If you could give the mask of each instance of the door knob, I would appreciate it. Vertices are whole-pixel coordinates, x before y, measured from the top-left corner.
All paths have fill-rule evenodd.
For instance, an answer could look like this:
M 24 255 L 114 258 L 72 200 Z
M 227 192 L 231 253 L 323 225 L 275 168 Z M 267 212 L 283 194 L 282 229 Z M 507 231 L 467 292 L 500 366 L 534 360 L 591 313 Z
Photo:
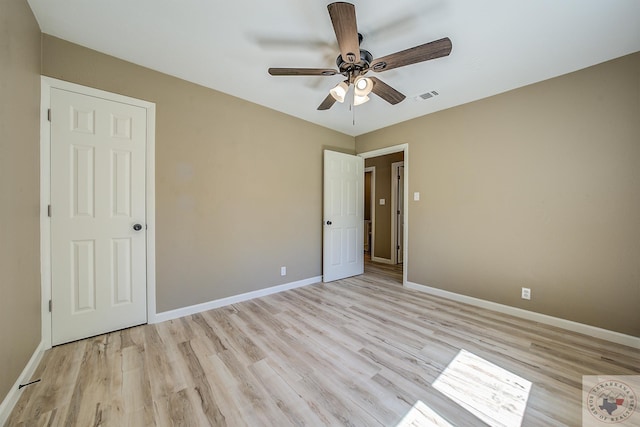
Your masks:
M 327 226 L 328 225 L 332 225 L 332 222 L 330 221 L 326 221 Z
M 140 231 L 142 229 L 142 225 L 140 224 L 135 224 L 134 223 L 133 228 L 136 231 Z

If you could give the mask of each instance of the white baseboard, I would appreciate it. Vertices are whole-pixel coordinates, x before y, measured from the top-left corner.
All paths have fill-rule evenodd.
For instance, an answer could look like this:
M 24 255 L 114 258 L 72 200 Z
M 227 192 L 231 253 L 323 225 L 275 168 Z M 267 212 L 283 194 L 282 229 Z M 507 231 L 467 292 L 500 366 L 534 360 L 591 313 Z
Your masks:
M 19 389 L 19 385 L 28 382 L 31 378 L 39 364 L 46 349 L 44 343 L 41 341 L 31 357 L 29 361 L 16 381 L 0 405 L 0 426 L 4 426 L 6 423 L 21 394 L 21 390 Z M 34 384 L 33 386 L 38 386 Z
M 526 310 L 468 296 L 407 281 L 404 286 L 410 289 L 417 290 L 429 294 L 487 309 L 529 320 L 553 326 L 631 347 L 640 349 L 640 337 L 636 337 L 568 320 Z
M 392 260 L 390 259 L 377 257 L 373 257 L 372 256 L 371 261 L 380 263 L 389 264 L 394 264 Z
M 182 317 L 225 306 L 276 293 L 309 285 L 322 282 L 322 276 L 318 276 L 302 280 L 275 286 L 259 290 L 241 294 L 199 304 L 155 314 L 154 320 L 149 319 L 149 323 L 157 323 Z

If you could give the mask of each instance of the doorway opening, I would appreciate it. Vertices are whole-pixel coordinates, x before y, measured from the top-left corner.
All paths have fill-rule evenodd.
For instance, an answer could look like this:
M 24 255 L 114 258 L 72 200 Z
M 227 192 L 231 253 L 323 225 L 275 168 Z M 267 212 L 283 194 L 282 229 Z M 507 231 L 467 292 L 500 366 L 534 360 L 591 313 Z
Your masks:
M 365 161 L 365 225 L 365 272 L 382 273 L 386 276 L 402 284 L 406 283 L 407 249 L 407 205 L 408 178 L 407 143 L 384 149 L 359 154 Z M 369 237 L 366 227 L 371 227 L 371 232 Z

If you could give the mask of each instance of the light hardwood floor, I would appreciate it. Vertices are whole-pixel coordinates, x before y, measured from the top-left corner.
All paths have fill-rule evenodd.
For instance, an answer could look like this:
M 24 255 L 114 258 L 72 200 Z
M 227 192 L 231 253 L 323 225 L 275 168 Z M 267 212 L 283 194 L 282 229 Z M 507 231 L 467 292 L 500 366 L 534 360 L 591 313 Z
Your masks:
M 199 426 L 216 425 L 243 426 L 330 425 L 395 426 L 418 400 L 454 426 L 477 426 L 485 424 L 438 391 L 433 384 L 462 348 L 533 383 L 523 419 L 523 426 L 579 426 L 581 418 L 581 375 L 608 374 L 640 374 L 640 356 L 638 350 L 401 288 L 401 271 L 385 265 L 369 265 L 364 275 L 327 284 L 317 284 L 154 325 L 145 325 L 60 346 L 47 351 L 34 377 L 42 381 L 25 389 L 9 420 L 9 426 Z

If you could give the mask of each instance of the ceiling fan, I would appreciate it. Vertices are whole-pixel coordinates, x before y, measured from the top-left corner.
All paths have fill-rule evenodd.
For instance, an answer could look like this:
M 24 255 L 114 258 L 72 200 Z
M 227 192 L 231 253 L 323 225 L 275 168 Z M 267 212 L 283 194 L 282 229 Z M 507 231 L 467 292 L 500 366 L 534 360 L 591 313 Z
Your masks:
M 351 85 L 354 85 L 354 105 L 360 105 L 369 100 L 368 95 L 372 92 L 391 104 L 395 105 L 405 99 L 405 95 L 375 77 L 364 77 L 369 71 L 380 72 L 437 58 L 448 56 L 453 48 L 450 38 L 444 38 L 385 56 L 374 60 L 372 54 L 368 51 L 359 48 L 363 38 L 357 29 L 355 5 L 344 2 L 335 2 L 327 6 L 341 54 L 335 59 L 338 70 L 317 68 L 269 68 L 268 73 L 274 76 L 332 76 L 340 73 L 347 78 L 331 89 L 329 94 L 319 106 L 317 110 L 326 110 L 332 107 L 336 101 L 343 102 Z

